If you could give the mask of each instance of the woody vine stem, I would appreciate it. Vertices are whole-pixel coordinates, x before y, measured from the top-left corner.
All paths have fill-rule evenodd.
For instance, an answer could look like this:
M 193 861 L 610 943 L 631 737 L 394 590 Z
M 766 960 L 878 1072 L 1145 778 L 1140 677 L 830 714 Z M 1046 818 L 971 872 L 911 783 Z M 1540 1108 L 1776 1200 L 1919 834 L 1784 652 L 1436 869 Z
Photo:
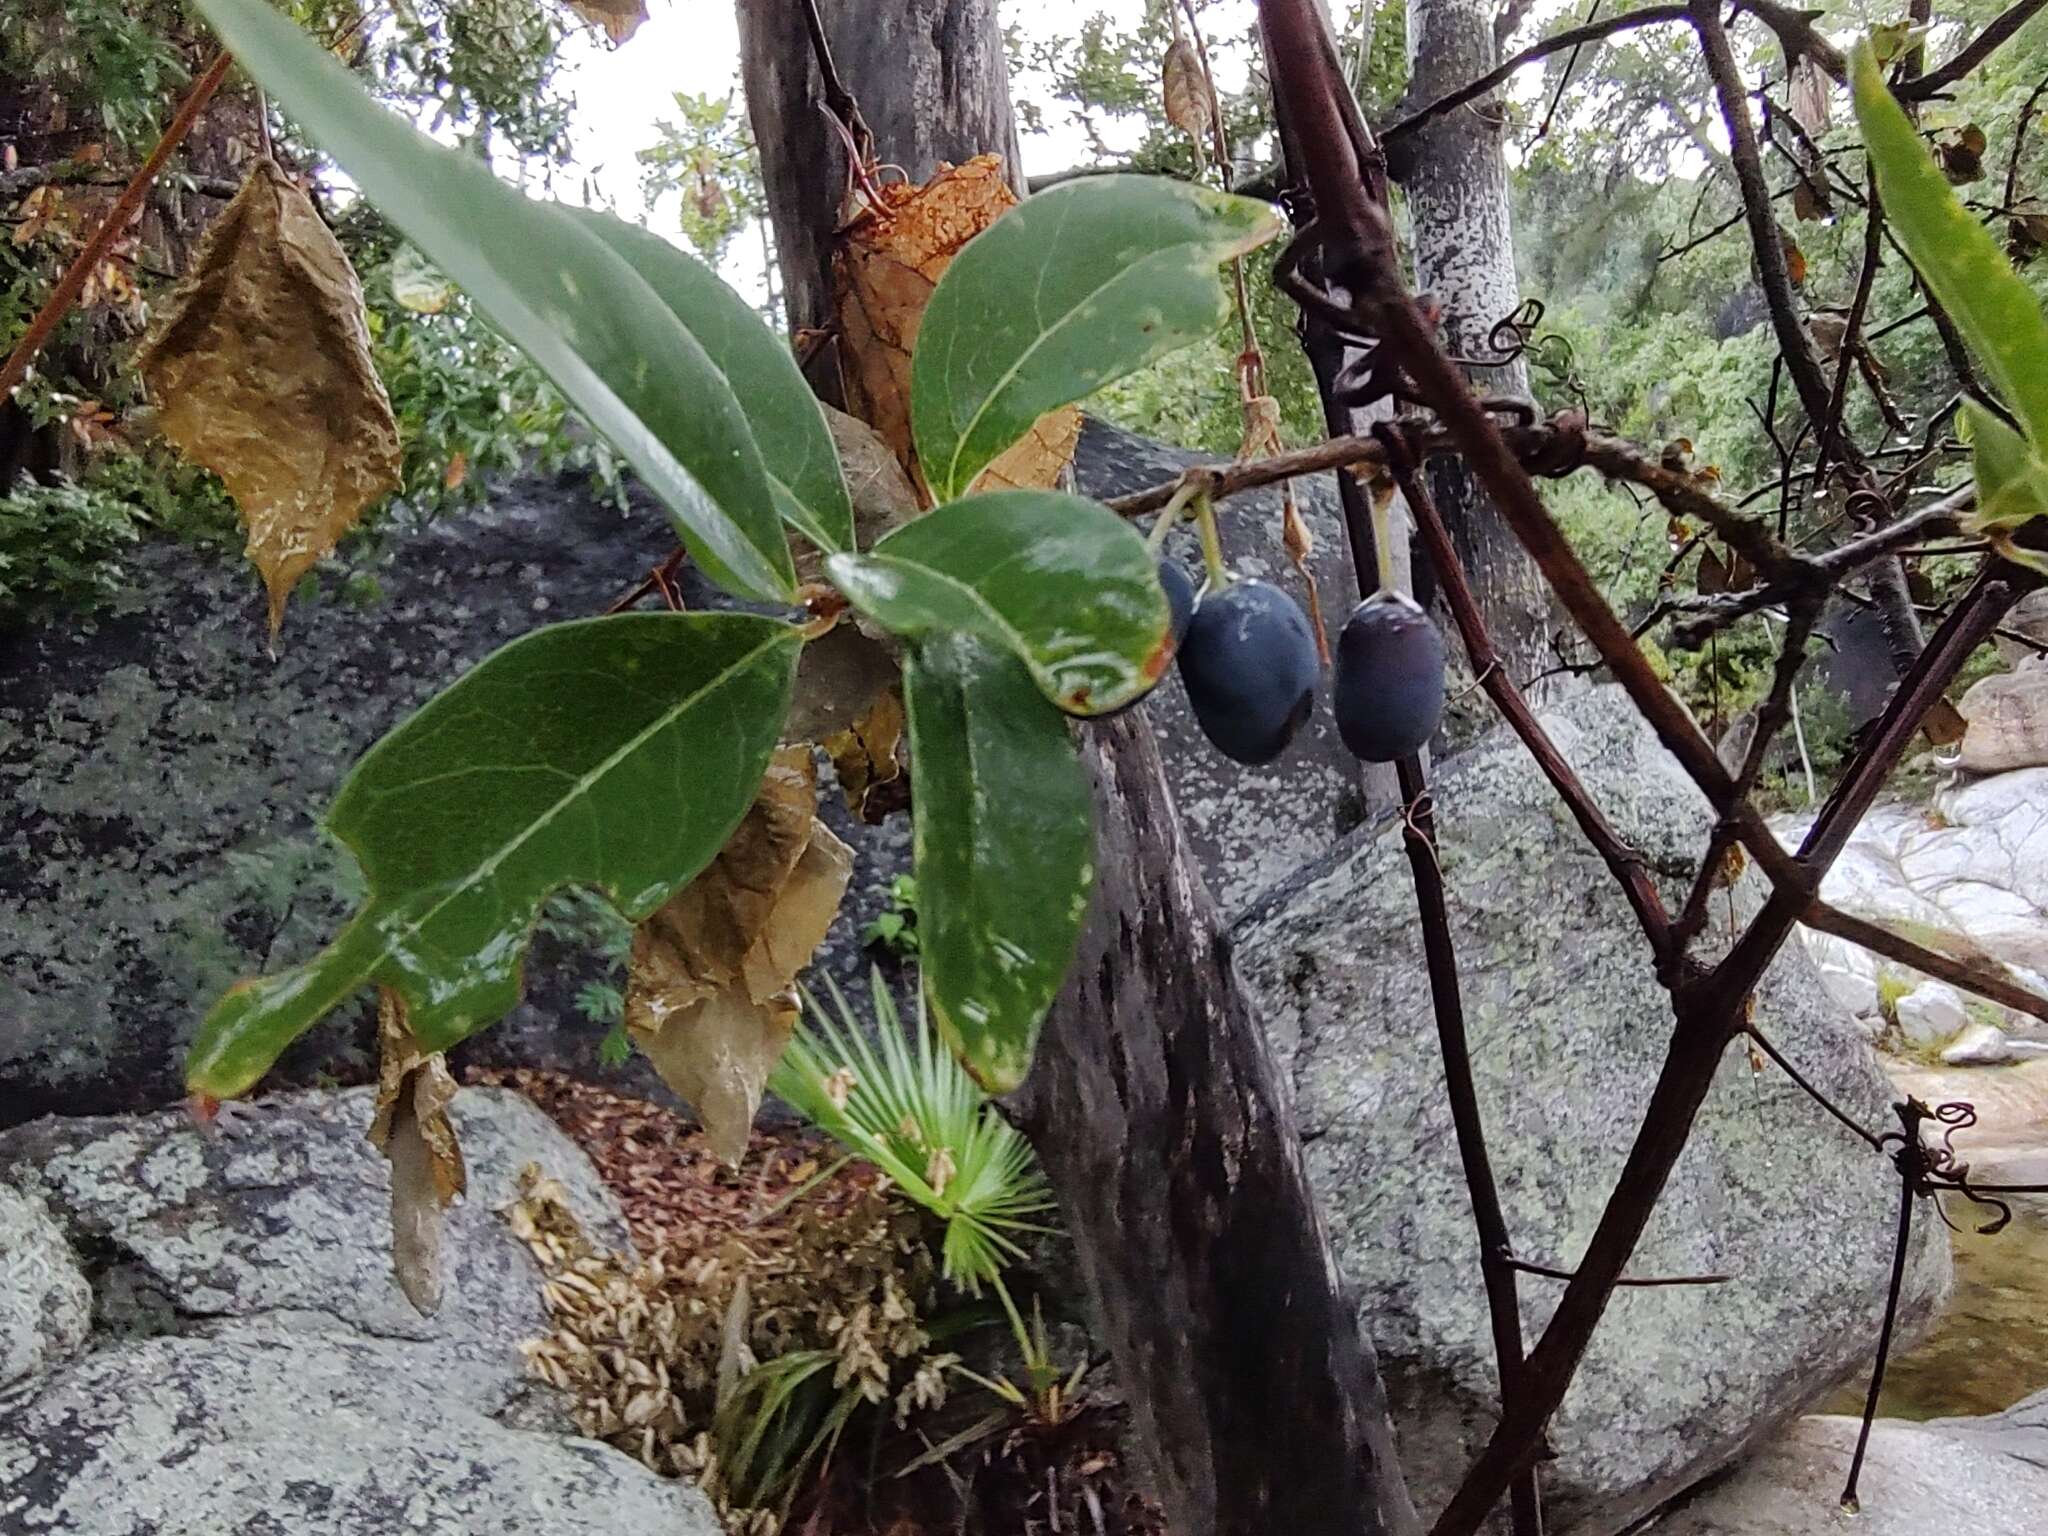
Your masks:
M 1316 0 L 1260 0 L 1259 15 L 1299 232 L 1280 264 L 1279 282 L 1300 303 L 1311 360 L 1340 342 L 1343 368 L 1316 368 L 1334 433 L 1348 430 L 1349 411 L 1384 400 L 1425 408 L 1425 425 L 1381 429 L 1378 457 L 1408 496 L 1438 580 L 1482 684 L 1613 872 L 1647 937 L 1648 962 L 1671 998 L 1673 1029 L 1636 1137 L 1595 1231 L 1534 1348 L 1524 1358 L 1511 1260 L 1465 1050 L 1455 962 L 1434 855 L 1434 813 L 1419 760 L 1400 764 L 1407 834 L 1445 1067 L 1481 1248 L 1503 1394 L 1500 1422 L 1434 1526 L 1433 1536 L 1471 1536 L 1504 1494 L 1511 1494 L 1516 1536 L 1537 1536 L 1542 1522 L 1530 1467 L 1685 1143 L 1728 1045 L 1749 1031 L 1752 992 L 1796 925 L 1815 909 L 1818 885 L 1944 688 L 2036 576 L 1994 557 L 1924 649 L 1892 627 L 1893 650 L 1906 667 L 1887 708 L 1852 758 L 1799 850 L 1786 855 L 1748 799 L 1765 751 L 1785 719 L 1815 610 L 1840 571 L 1794 555 L 1761 524 L 1711 518 L 1709 524 L 1754 561 L 1792 613 L 1754 743 L 1734 773 L 1663 685 L 1546 510 L 1512 438 L 1439 344 L 1429 316 L 1404 289 L 1385 197 L 1385 160 L 1359 114 Z M 1724 956 L 1711 963 L 1689 953 L 1697 900 L 1674 922 L 1636 857 L 1618 839 L 1496 663 L 1452 544 L 1413 470 L 1418 450 L 1431 446 L 1461 454 L 1578 629 L 1714 808 L 1717 822 L 1700 888 L 1719 877 L 1724 850 L 1740 842 L 1771 881 L 1772 894 Z M 1717 8 L 1698 5 L 1654 14 L 1694 25 L 1723 106 L 1767 296 L 1801 398 L 1825 447 L 1850 470 L 1866 516 L 1881 529 L 1893 520 L 1890 503 L 1839 430 L 1837 406 L 1790 308 L 1776 228 L 1755 162 L 1757 142 Z M 1840 70 L 1839 55 L 1793 17 L 1766 16 L 1792 55 Z M 1900 546 L 1886 541 L 1864 547 L 1881 598 Z M 1362 585 L 1373 560 L 1361 519 L 1346 517 Z M 1349 513 L 1356 479 L 1342 474 Z

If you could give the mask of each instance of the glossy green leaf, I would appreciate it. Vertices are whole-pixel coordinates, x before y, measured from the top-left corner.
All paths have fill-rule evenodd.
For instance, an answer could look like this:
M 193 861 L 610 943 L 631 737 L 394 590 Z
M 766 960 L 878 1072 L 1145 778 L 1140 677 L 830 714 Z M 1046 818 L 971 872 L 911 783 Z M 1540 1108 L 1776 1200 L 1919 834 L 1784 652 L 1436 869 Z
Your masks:
M 943 506 L 887 535 L 867 554 L 833 556 L 827 573 L 858 609 L 897 635 L 914 638 L 951 630 L 972 633 L 1019 656 L 1046 697 L 1070 713 L 1089 715 L 1113 711 L 1150 691 L 1170 659 L 1168 608 L 1145 542 L 1128 524 L 1100 504 L 1062 492 L 1020 491 L 989 492 Z
M 1076 179 L 1034 196 L 1001 217 L 954 256 L 922 317 L 912 368 L 912 425 L 921 470 L 940 501 L 962 495 L 984 467 L 1027 432 L 1041 414 L 1092 393 L 1157 358 L 1212 335 L 1227 311 L 1219 263 L 1273 239 L 1285 226 L 1271 206 L 1165 178 L 1119 175 Z
M 1992 384 L 2037 444 L 2048 444 L 2048 322 L 2036 297 L 2010 264 L 1991 233 L 1964 208 L 1909 118 L 1889 91 L 1869 44 L 1859 44 L 1852 52 L 1852 82 L 1855 108 L 1887 219 L 1915 268 L 1984 364 Z
M 1015 1089 L 1029 1068 L 1040 1025 L 1066 974 L 1085 918 L 1093 877 L 1090 785 L 1063 717 L 1040 696 L 1021 661 L 966 634 L 933 637 L 914 646 L 905 666 L 923 980 L 933 1019 L 967 1070 L 992 1093 Z
M 441 693 L 365 755 L 346 781 L 328 817 L 328 830 L 357 855 L 370 891 L 363 910 L 328 949 L 294 970 L 240 984 L 208 1013 L 187 1065 L 192 1090 L 223 1099 L 247 1091 L 296 1035 L 369 982 L 391 985 L 406 998 L 412 1030 L 429 1049 L 444 1049 L 497 1019 L 517 1002 L 527 939 L 544 899 L 564 884 L 596 886 L 632 921 L 650 914 L 715 855 L 756 796 L 790 697 L 801 637 L 793 626 L 754 615 L 647 613 L 580 621 L 543 629 L 505 646 Z
M 777 504 L 785 520 L 823 551 L 851 550 L 856 542 L 851 501 L 825 417 L 790 348 L 735 291 L 701 261 L 648 230 L 597 210 L 570 210 L 635 269 L 695 337 L 735 393 L 763 457 Z
M 379 106 L 335 58 L 262 0 L 192 0 L 239 62 L 349 174 L 375 206 L 555 383 L 595 430 L 611 442 L 670 510 L 689 552 L 712 579 L 741 596 L 786 601 L 794 589 L 793 566 L 773 493 L 742 409 L 704 349 L 632 267 L 558 206 L 532 201 L 497 179 L 479 158 L 438 144 Z

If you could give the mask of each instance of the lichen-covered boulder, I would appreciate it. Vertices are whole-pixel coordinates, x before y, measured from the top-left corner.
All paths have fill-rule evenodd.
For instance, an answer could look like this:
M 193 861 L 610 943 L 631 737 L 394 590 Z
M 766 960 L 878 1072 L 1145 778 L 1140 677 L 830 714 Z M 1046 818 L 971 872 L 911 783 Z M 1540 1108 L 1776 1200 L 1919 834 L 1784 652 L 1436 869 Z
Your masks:
M 90 1329 L 92 1292 L 67 1241 L 40 1200 L 0 1179 L 0 1392 L 45 1373 L 79 1350 Z
M 542 624 L 601 613 L 673 547 L 667 517 L 640 497 L 622 513 L 575 480 L 527 477 L 499 488 L 486 507 L 419 527 L 399 523 L 321 567 L 321 596 L 295 599 L 275 658 L 267 652 L 261 583 L 234 553 L 151 543 L 131 559 L 132 588 L 104 614 L 0 640 L 0 1127 L 44 1114 L 90 1114 L 158 1107 L 179 1097 L 182 1053 L 208 1003 L 242 975 L 304 959 L 341 927 L 360 889 L 353 862 L 316 828 L 349 765 L 408 712 L 494 649 Z M 1282 760 L 1256 773 L 1239 770 L 1202 742 L 1173 678 L 1144 706 L 1165 740 L 1176 794 L 1213 889 L 1232 906 L 1289 872 L 1360 817 L 1357 772 L 1323 710 Z M 604 973 L 592 941 L 615 931 L 585 903 L 551 908 L 526 969 L 527 999 L 509 1018 L 463 1047 L 469 1061 L 552 1066 L 661 1098 L 664 1090 L 638 1060 L 622 1075 L 599 1060 L 605 1026 L 582 1016 L 578 992 Z M 846 983 L 866 971 L 860 931 L 886 907 L 889 880 L 909 866 L 908 817 L 858 827 L 829 792 L 821 813 L 857 854 L 845 913 L 817 964 Z M 1106 496 L 1169 478 L 1198 457 L 1091 423 L 1076 457 L 1081 488 Z M 271 1085 L 365 1080 L 372 1034 L 360 1003 L 344 1009 L 289 1051 Z M 1277 496 L 1236 500 L 1224 526 L 1232 565 L 1299 591 L 1281 543 Z M 1332 491 L 1305 482 L 1300 497 L 1329 614 L 1343 615 L 1353 598 Z M 694 608 L 719 599 L 685 572 L 685 598 Z
M 1847 1528 L 1862 1536 L 1925 1536 L 1940 1531 L 1977 1536 L 2030 1536 L 2048 1530 L 2048 1393 L 2042 1391 L 1999 1414 L 1978 1418 L 1876 1421 L 1858 1483 L 1859 1515 L 1847 1522 L 1839 1501 L 1860 1423 L 1846 1415 L 1804 1418 L 1771 1440 L 1730 1475 L 1657 1519 L 1655 1536 L 1838 1536 Z
M 1887 1163 L 1840 1129 L 1775 1069 L 1753 1074 L 1743 1051 L 1732 1048 L 1630 1269 L 1642 1275 L 1730 1275 L 1726 1284 L 1629 1289 L 1617 1293 L 1554 1423 L 1544 1477 L 1556 1529 L 1606 1536 L 1755 1444 L 1868 1362 L 1887 1279 L 1896 1181 Z M 1389 1387 L 1404 1463 L 1420 1506 L 1439 1508 L 1495 1417 L 1493 1353 L 1468 1202 L 1450 1118 L 1401 825 L 1393 816 L 1354 834 L 1239 924 L 1238 963 L 1260 999 L 1295 1096 L 1307 1163 Z M 1617 887 L 1519 743 L 1503 729 L 1442 767 L 1434 793 L 1472 1059 L 1509 1229 L 1520 1258 L 1568 1269 L 1588 1243 L 1663 1059 L 1673 1020 L 1645 943 Z M 1583 690 L 1543 715 L 1556 741 L 1627 843 L 1640 850 L 1677 905 L 1711 825 L 1710 809 L 1617 688 Z M 1867 1125 L 1889 1126 L 1889 1091 L 1871 1049 L 1795 947 L 1772 968 L 1756 997 L 1755 1021 L 1821 1090 Z M 1947 1243 L 1937 1223 L 1921 1223 L 1909 1266 L 1904 1318 L 1910 1334 L 1935 1310 L 1948 1285 Z M 1534 1343 L 1561 1289 L 1555 1280 L 1521 1280 L 1526 1336 Z
M 715 1536 L 719 1524 L 703 1497 L 574 1432 L 564 1403 L 526 1375 L 518 1344 L 544 1330 L 539 1270 L 493 1209 L 511 1197 L 520 1168 L 533 1161 L 566 1188 L 573 1209 L 601 1241 L 624 1243 L 622 1220 L 585 1157 L 527 1102 L 506 1092 L 465 1090 L 452 1111 L 470 1164 L 470 1195 L 447 1218 L 445 1304 L 431 1320 L 414 1313 L 391 1279 L 385 1165 L 361 1137 L 373 1106 L 364 1090 L 264 1100 L 226 1132 L 208 1135 L 178 1115 L 43 1121 L 0 1134 L 0 1183 L 36 1193 L 91 1281 L 97 1325 L 88 1352 L 0 1392 L 0 1528 L 13 1536 L 209 1536 L 246 1530 L 309 1536 L 489 1531 L 548 1536 Z

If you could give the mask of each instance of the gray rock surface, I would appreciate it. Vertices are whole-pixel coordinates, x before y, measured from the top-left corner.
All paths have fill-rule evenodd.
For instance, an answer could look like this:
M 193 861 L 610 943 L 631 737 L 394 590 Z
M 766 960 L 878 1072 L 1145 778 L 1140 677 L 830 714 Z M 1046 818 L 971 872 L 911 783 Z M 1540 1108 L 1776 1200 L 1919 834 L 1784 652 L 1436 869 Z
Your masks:
M 1858 1487 L 1860 1514 L 1848 1523 L 1838 1501 L 1859 1428 L 1857 1419 L 1829 1415 L 1801 1419 L 1726 1478 L 1646 1526 L 1644 1536 L 1838 1536 L 1846 1527 L 1863 1536 L 1930 1536 L 1934 1533 L 1966 1533 L 1970 1536 L 2034 1536 L 2048 1529 L 2048 1392 L 2042 1392 L 1997 1415 L 1977 1419 L 1880 1420 L 1875 1423 Z
M 1866 1363 L 1885 1294 L 1895 1188 L 1891 1171 L 1773 1070 L 1758 1075 L 1732 1050 L 1631 1268 L 1639 1274 L 1731 1274 L 1729 1284 L 1622 1290 L 1615 1298 L 1554 1426 L 1546 1480 L 1557 1529 L 1605 1536 L 1740 1454 Z M 1364 828 L 1239 924 L 1238 963 L 1268 1007 L 1273 1039 L 1295 1091 L 1308 1164 L 1389 1386 L 1417 1503 L 1435 1510 L 1493 1421 L 1496 1392 L 1477 1250 L 1448 1110 L 1399 820 Z M 1672 1015 L 1621 895 L 1519 744 L 1502 730 L 1445 765 L 1434 788 L 1474 1066 L 1510 1231 L 1523 1258 L 1568 1268 L 1589 1240 L 1663 1056 Z M 1556 741 L 1619 830 L 1679 898 L 1711 824 L 1708 807 L 1616 688 L 1587 690 L 1544 713 Z M 1784 954 L 1757 993 L 1756 1022 L 1821 1089 L 1866 1125 L 1888 1125 L 1888 1090 L 1874 1055 L 1797 948 Z M 1914 1333 L 1943 1298 L 1950 1277 L 1945 1234 L 1922 1223 L 1907 1276 L 1906 1330 Z M 1555 1281 L 1523 1280 L 1525 1331 L 1533 1343 L 1560 1291 Z
M 545 1322 L 532 1262 L 495 1213 L 514 1196 L 519 1168 L 532 1161 L 569 1188 L 580 1216 L 605 1243 L 625 1245 L 623 1222 L 589 1162 L 526 1098 L 502 1089 L 463 1089 L 452 1111 L 471 1175 L 468 1196 L 448 1212 L 444 1238 L 445 1296 L 436 1318 L 419 1317 L 390 1274 L 388 1163 L 363 1137 L 373 1115 L 373 1089 L 269 1098 L 239 1111 L 221 1133 L 204 1132 L 181 1109 L 147 1116 L 41 1120 L 0 1134 L 0 1179 L 44 1201 L 92 1277 L 101 1335 L 133 1338 L 182 1333 L 229 1319 L 282 1319 L 315 1334 L 336 1330 L 414 1344 L 449 1368 L 520 1384 L 519 1341 L 539 1334 Z
M 626 515 L 597 501 L 580 481 L 525 479 L 504 487 L 484 510 L 359 541 L 320 569 L 323 598 L 295 601 L 275 660 L 265 653 L 260 586 L 236 553 L 157 544 L 133 555 L 131 589 L 109 613 L 0 640 L 0 1127 L 47 1113 L 84 1114 L 157 1107 L 178 1097 L 182 1051 L 207 1004 L 241 975 L 304 958 L 340 928 L 359 886 L 352 860 L 320 838 L 316 823 L 354 759 L 412 708 L 498 646 L 541 624 L 600 612 L 672 546 L 665 518 L 647 504 Z M 1175 679 L 1147 705 L 1167 741 L 1177 791 L 1215 891 L 1236 905 L 1322 850 L 1361 815 L 1355 765 L 1341 750 L 1325 709 L 1281 763 L 1242 771 L 1200 742 Z M 651 1072 L 609 1073 L 596 1057 L 604 1029 L 576 1012 L 577 990 L 602 971 L 568 918 L 543 931 L 529 962 L 527 1002 L 464 1049 L 467 1060 L 555 1066 L 659 1096 Z M 844 982 L 866 972 L 859 931 L 885 907 L 887 882 L 909 864 L 909 818 L 857 829 L 829 795 L 824 814 L 857 851 L 847 909 L 819 963 Z M 1197 457 L 1091 424 L 1076 461 L 1083 488 L 1107 496 L 1166 478 Z M 358 1003 L 289 1052 L 272 1085 L 365 1080 L 369 1065 L 366 1010 Z M 1276 497 L 1234 502 L 1225 543 L 1237 569 L 1294 585 L 1281 545 Z M 1353 600 L 1332 492 L 1320 483 L 1301 488 L 1329 614 L 1341 619 Z M 716 599 L 686 581 L 692 605 Z
M 1939 1047 L 1959 1036 L 1971 1020 L 1963 993 L 1941 981 L 1927 980 L 1897 1000 L 1894 1010 L 1901 1036 L 1909 1046 L 1924 1049 Z
M 1880 803 L 1860 822 L 1819 892 L 1830 904 L 1953 954 L 2003 963 L 2021 985 L 2048 992 L 2048 768 L 2025 768 L 1946 786 L 1926 805 Z M 1824 964 L 1912 982 L 1918 973 L 1837 941 Z M 1972 998 L 1971 1014 L 2017 1034 L 2042 1031 L 2042 1023 Z M 1780 840 L 1795 845 L 1811 822 L 1804 816 L 1777 825 Z M 1829 955 L 1824 936 L 1808 935 L 1809 951 Z
M 81 1349 L 91 1325 L 92 1291 L 67 1241 L 40 1200 L 0 1180 L 0 1391 L 43 1374 Z
M 205 1135 L 178 1115 L 38 1122 L 0 1135 L 0 1179 L 43 1197 L 92 1281 L 98 1328 L 85 1355 L 0 1395 L 0 1528 L 13 1536 L 211 1536 L 244 1531 L 286 1536 L 501 1532 L 580 1536 L 715 1536 L 719 1523 L 701 1496 L 574 1432 L 557 1397 L 526 1378 L 516 1345 L 543 1327 L 538 1271 L 492 1209 L 510 1197 L 520 1166 L 532 1160 L 569 1189 L 572 1204 L 599 1237 L 623 1243 L 622 1222 L 586 1158 L 525 1100 L 499 1091 L 465 1090 L 453 1110 L 470 1168 L 470 1196 L 448 1215 L 445 1306 L 433 1320 L 415 1315 L 390 1278 L 384 1163 L 361 1138 L 372 1108 L 366 1090 L 264 1100 L 223 1135 Z
M 2020 661 L 2011 671 L 1983 677 L 1966 692 L 1957 705 L 1967 724 L 1959 749 L 1960 766 L 1973 773 L 1993 773 L 2048 765 L 2048 660 L 2036 655 Z

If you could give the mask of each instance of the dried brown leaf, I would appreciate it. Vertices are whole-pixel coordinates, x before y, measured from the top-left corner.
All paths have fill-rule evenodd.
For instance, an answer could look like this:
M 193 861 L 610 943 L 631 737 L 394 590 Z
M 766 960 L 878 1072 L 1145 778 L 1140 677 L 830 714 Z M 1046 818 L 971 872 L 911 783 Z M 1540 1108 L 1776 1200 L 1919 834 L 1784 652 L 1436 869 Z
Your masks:
M 392 1168 L 391 1214 L 394 1273 L 402 1291 L 420 1314 L 430 1316 L 438 1310 L 442 1296 L 441 1262 L 442 1212 L 466 1189 L 466 1169 L 448 1110 L 458 1089 L 441 1054 L 425 1052 L 411 1032 L 399 993 L 380 988 L 379 1013 L 380 1064 L 376 1112 L 367 1136 L 387 1156 Z
M 586 22 L 603 29 L 614 44 L 622 44 L 629 40 L 649 15 L 644 0 L 568 0 L 569 8 Z
M 262 158 L 210 232 L 191 273 L 176 292 L 138 358 L 163 434 L 195 461 L 219 473 L 241 511 L 247 528 L 247 553 L 265 577 L 273 635 L 295 582 L 331 549 L 367 505 L 399 486 L 400 448 L 392 408 L 372 363 L 360 285 L 340 246 L 305 195 L 272 160 Z
M 1930 744 L 1939 747 L 1951 746 L 1961 741 L 1967 729 L 1967 722 L 1953 703 L 1945 699 L 1938 699 L 1922 720 L 1920 729 Z
M 1789 92 L 1789 108 L 1794 119 L 1810 138 L 1818 138 L 1829 125 L 1831 80 L 1813 58 L 1804 54 L 1792 65 Z
M 957 167 L 942 163 L 924 185 L 884 184 L 879 203 L 865 204 L 845 229 L 835 258 L 833 278 L 842 370 L 849 410 L 876 430 L 916 485 L 922 504 L 930 502 L 916 464 L 910 421 L 910 363 L 924 309 L 937 282 L 960 247 L 1017 202 L 997 156 L 982 154 Z M 984 471 L 984 478 L 999 469 L 1015 484 L 1041 484 L 1025 475 L 1041 473 L 1044 462 L 1071 452 L 1071 437 L 1079 431 L 1076 413 L 1071 430 L 1062 421 L 1042 421 L 1032 435 Z M 1004 464 L 1011 454 L 1021 455 L 1014 464 Z
M 1164 111 L 1168 121 L 1194 141 L 1198 155 L 1206 159 L 1207 139 L 1211 125 L 1209 94 L 1199 58 L 1193 46 L 1184 38 L 1177 38 L 1166 51 L 1162 66 L 1162 96 Z
M 668 1084 L 696 1110 L 714 1153 L 730 1163 L 740 1160 L 765 1083 L 793 1030 L 798 1010 L 793 983 L 837 915 L 851 871 L 852 851 L 814 818 L 815 787 L 808 747 L 780 751 L 754 805 L 716 862 L 635 932 L 625 1016 L 628 1031 Z
M 877 695 L 859 719 L 821 743 L 832 759 L 848 809 L 869 824 L 875 824 L 907 803 L 908 782 L 903 753 L 906 719 L 900 692 L 892 688 Z
M 1712 548 L 1702 550 L 1697 572 L 1697 588 L 1701 594 L 1719 594 L 1729 590 L 1729 567 Z
M 778 750 L 749 812 L 713 862 L 637 930 L 631 962 L 629 1006 L 638 998 L 642 1027 L 659 1028 L 667 1016 L 695 1004 L 740 978 L 748 954 L 768 923 L 814 832 L 815 772 L 808 748 Z
M 1035 424 L 1029 433 L 990 462 L 974 481 L 971 490 L 978 492 L 1012 489 L 1055 489 L 1074 456 L 1082 426 L 1082 414 L 1078 406 L 1069 405 L 1044 414 Z

